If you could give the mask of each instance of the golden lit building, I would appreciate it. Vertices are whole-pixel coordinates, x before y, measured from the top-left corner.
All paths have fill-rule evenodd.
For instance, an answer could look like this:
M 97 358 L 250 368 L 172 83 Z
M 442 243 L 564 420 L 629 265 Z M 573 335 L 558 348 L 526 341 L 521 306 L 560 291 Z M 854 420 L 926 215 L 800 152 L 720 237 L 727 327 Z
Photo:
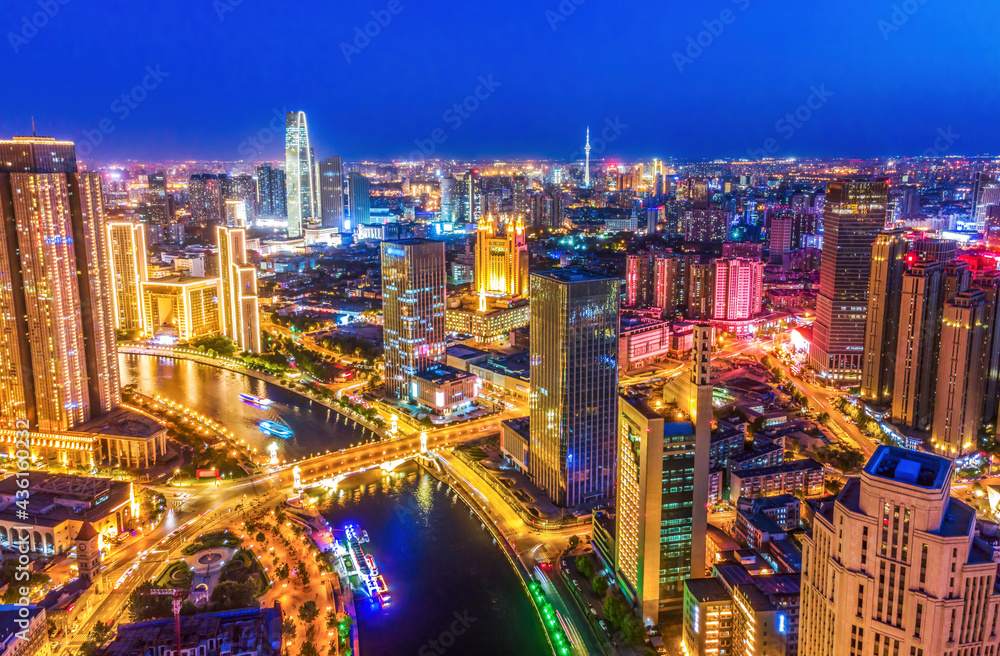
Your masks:
M 124 222 L 112 222 L 108 228 L 111 252 L 112 282 L 114 292 L 112 296 L 116 325 L 119 330 L 144 330 L 143 305 L 141 297 L 141 283 L 148 279 L 145 231 L 143 224 Z
M 77 171 L 74 143 L 46 137 L 19 137 L 0 141 L 0 211 L 5 229 L 0 232 L 0 427 L 64 431 L 114 409 L 121 401 L 112 295 L 110 256 L 99 174 Z
M 144 308 L 146 331 L 156 337 L 165 336 L 168 340 L 186 341 L 199 336 L 218 334 L 222 331 L 220 301 L 220 280 L 213 278 L 187 278 L 176 276 L 168 278 L 162 278 L 141 283 Z
M 478 294 L 497 294 L 509 296 L 526 296 L 528 292 L 529 278 L 529 258 L 523 221 L 520 217 L 516 219 L 501 216 L 499 221 L 492 216 L 486 216 L 479 223 L 476 245 L 475 272 L 475 289 Z
M 219 269 L 220 275 L 222 332 L 239 346 L 240 350 L 257 353 L 261 351 L 257 289 L 256 270 L 247 263 L 245 230 L 241 228 L 227 228 L 219 226 L 216 228 L 219 253 Z

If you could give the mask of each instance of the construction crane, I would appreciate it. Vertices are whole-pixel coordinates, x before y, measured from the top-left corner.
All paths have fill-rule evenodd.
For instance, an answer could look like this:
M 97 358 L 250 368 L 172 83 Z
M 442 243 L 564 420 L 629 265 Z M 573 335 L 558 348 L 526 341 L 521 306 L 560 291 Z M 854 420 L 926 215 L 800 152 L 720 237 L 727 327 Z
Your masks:
M 178 589 L 161 589 L 155 588 L 150 590 L 150 594 L 157 595 L 171 595 L 173 598 L 172 607 L 175 623 L 176 645 L 176 654 L 181 654 L 180 614 L 182 591 Z

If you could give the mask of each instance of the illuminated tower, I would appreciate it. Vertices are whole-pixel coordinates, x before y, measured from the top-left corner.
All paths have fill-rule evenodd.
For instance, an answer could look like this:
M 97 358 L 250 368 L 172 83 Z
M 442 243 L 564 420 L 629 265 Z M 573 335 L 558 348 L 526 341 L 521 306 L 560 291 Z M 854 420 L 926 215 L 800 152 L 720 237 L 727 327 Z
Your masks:
M 336 228 L 340 233 L 348 232 L 344 224 L 344 210 L 342 162 L 340 157 L 328 157 L 319 164 L 320 184 L 319 182 L 322 228 Z
M 111 255 L 111 270 L 113 290 L 112 298 L 117 329 L 122 330 L 143 330 L 144 326 L 143 316 L 142 287 L 141 283 L 147 281 L 147 255 L 144 226 L 138 223 L 114 222 L 108 226 Z
M 590 157 L 591 147 L 589 139 L 589 125 L 587 131 L 585 150 L 585 188 L 590 188 Z
M 481 294 L 500 294 L 506 296 L 527 296 L 529 281 L 528 276 L 529 258 L 523 221 L 519 216 L 515 221 L 509 217 L 503 218 L 498 222 L 491 216 L 486 216 L 478 223 L 478 232 L 476 244 L 475 279 L 476 290 Z M 502 233 L 499 228 L 498 224 L 504 228 Z
M 54 431 L 67 430 L 117 407 L 121 400 L 113 307 L 110 257 L 99 173 L 77 172 L 74 143 L 46 137 L 18 137 L 0 143 L 0 215 L 4 224 L 0 234 L 0 424 L 6 426 L 25 419 L 31 428 Z
M 896 351 L 903 279 L 906 269 L 906 258 L 909 246 L 903 229 L 880 233 L 873 247 L 869 286 L 868 308 L 866 322 L 864 357 L 862 364 L 861 397 L 882 405 L 892 400 L 896 365 Z
M 714 332 L 710 324 L 700 323 L 694 327 L 692 382 L 694 389 L 694 407 L 689 409 L 695 428 L 695 439 L 691 547 L 691 567 L 692 575 L 700 574 L 699 567 L 705 562 L 706 550 L 708 492 L 708 475 L 710 466 L 711 430 L 714 386 L 711 382 L 711 363 L 714 338 Z
M 288 227 L 288 237 L 293 238 L 301 237 L 304 221 L 314 216 L 315 199 L 314 178 L 305 112 L 287 112 L 286 123 L 286 176 Z
M 256 273 L 255 268 L 247 263 L 245 230 L 241 229 L 230 229 L 218 226 L 216 230 L 219 253 L 219 269 L 221 293 L 221 321 L 223 333 L 237 344 L 240 350 L 257 353 L 261 351 Z
M 399 241 L 383 241 L 381 251 L 383 307 L 383 331 L 386 389 L 391 398 L 406 401 L 416 397 L 414 376 L 445 360 L 446 326 L 446 275 L 444 243 L 422 239 L 408 239 Z

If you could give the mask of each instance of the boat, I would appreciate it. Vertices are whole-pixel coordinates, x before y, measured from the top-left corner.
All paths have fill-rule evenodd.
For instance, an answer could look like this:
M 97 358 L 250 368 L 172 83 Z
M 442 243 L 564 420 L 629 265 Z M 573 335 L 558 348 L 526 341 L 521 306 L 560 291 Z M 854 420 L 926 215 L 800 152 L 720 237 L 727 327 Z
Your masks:
M 242 401 L 258 406 L 265 407 L 271 406 L 272 402 L 270 399 L 246 393 L 242 393 L 238 395 Z
M 373 555 L 365 551 L 361 544 L 369 542 L 366 530 L 361 532 L 356 525 L 348 525 L 345 527 L 347 547 L 350 557 L 350 569 L 352 574 L 356 573 L 367 596 L 383 606 L 389 605 L 391 597 L 388 591 L 388 586 L 383 576 L 379 571 Z
M 292 430 L 286 426 L 270 421 L 262 421 L 259 425 L 262 431 L 267 434 L 284 439 L 287 439 L 293 436 Z

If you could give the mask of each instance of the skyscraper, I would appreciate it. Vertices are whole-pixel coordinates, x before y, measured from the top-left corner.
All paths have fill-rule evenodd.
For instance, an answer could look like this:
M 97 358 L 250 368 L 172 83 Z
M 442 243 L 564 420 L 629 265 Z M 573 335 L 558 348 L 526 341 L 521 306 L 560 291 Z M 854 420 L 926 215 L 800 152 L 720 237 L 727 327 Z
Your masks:
M 614 477 L 618 387 L 618 348 L 620 280 L 580 270 L 565 269 L 531 274 L 530 403 L 530 473 L 533 480 L 556 504 L 569 507 L 611 496 Z
M 995 174 L 985 173 L 979 173 L 975 178 L 972 195 L 973 199 L 971 218 L 979 232 L 984 232 L 986 225 L 987 210 L 991 206 L 1000 205 L 1000 185 Z
M 348 176 L 348 205 L 350 221 L 347 226 L 349 229 L 372 224 L 370 214 L 370 188 L 369 179 L 360 173 L 352 171 Z
M 344 208 L 344 184 L 341 158 L 336 156 L 327 158 L 319 164 L 322 228 L 336 228 L 342 233 L 350 231 L 345 223 Z
M 884 228 L 888 193 L 887 180 L 852 178 L 828 184 L 824 215 L 825 228 L 816 319 L 810 353 L 811 364 L 822 376 L 838 381 L 860 378 L 865 340 L 865 314 L 867 310 L 869 276 L 873 244 L 879 232 Z
M 979 271 L 973 280 L 972 287 L 983 291 L 986 310 L 984 320 L 987 327 L 987 346 L 983 358 L 984 371 L 982 421 L 990 422 L 997 413 L 1000 390 L 1000 271 Z
M 629 307 L 651 307 L 654 293 L 653 256 L 648 253 L 626 255 L 626 290 L 625 305 Z
M 161 224 L 166 223 L 172 218 L 169 208 L 170 204 L 166 186 L 166 176 L 164 171 L 160 171 L 148 176 L 148 183 L 150 198 L 150 203 L 152 214 L 151 219 L 153 223 Z
M 503 216 L 499 217 L 487 216 L 479 222 L 476 242 L 475 273 L 475 288 L 479 294 L 500 294 L 506 296 L 527 296 L 529 286 L 529 257 L 523 220 L 519 217 Z
M 460 207 L 462 220 L 469 223 L 477 223 L 482 213 L 481 185 L 480 176 L 477 170 L 469 169 L 464 175 L 461 181 L 460 193 L 461 203 Z
M 446 325 L 446 275 L 444 243 L 422 239 L 409 239 L 398 241 L 383 241 L 381 247 L 383 310 L 383 329 L 386 390 L 391 397 L 403 401 L 409 401 L 418 397 L 413 378 L 445 360 Z
M 314 188 L 314 173 L 312 163 L 312 152 L 310 146 L 305 112 L 297 112 L 288 112 L 286 119 L 286 165 L 285 169 L 287 194 L 288 236 L 293 239 L 302 236 L 304 222 L 315 215 L 316 194 Z
M 917 262 L 903 275 L 899 320 L 891 415 L 893 422 L 921 430 L 928 430 L 932 420 L 941 316 L 943 303 L 944 270 L 941 262 Z
M 763 307 L 763 281 L 764 263 L 744 258 L 722 258 L 715 260 L 715 280 L 713 318 L 717 320 L 734 321 L 743 321 L 760 315 Z
M 144 226 L 139 223 L 115 222 L 108 225 L 109 232 L 112 296 L 116 327 L 120 330 L 144 330 L 142 293 L 142 283 L 148 279 L 147 270 L 147 253 Z
M 879 234 L 873 247 L 869 284 L 868 308 L 867 312 L 861 382 L 861 397 L 867 400 L 882 404 L 891 401 L 894 383 L 902 282 L 903 276 L 906 270 L 908 243 L 904 237 L 905 230 L 893 230 Z
M 270 164 L 262 164 L 257 167 L 257 197 L 258 215 L 270 218 L 287 217 L 286 177 L 284 171 L 273 168 Z
M 221 310 L 220 314 L 223 333 L 235 343 L 241 351 L 260 352 L 261 348 L 259 320 L 259 304 L 257 292 L 256 269 L 247 263 L 245 230 L 238 228 L 226 228 L 218 225 L 216 232 L 219 251 L 219 268 L 221 297 L 220 302 Z
M 653 263 L 654 293 L 653 305 L 662 310 L 670 317 L 684 302 L 684 276 L 682 275 L 683 259 L 672 255 L 661 254 L 656 256 Z
M 454 223 L 458 220 L 457 203 L 457 180 L 450 174 L 441 179 L 440 186 L 441 218 L 442 222 L 449 223 Z
M 983 394 L 985 383 L 988 341 L 986 296 L 982 290 L 961 291 L 945 304 L 940 335 L 934 414 L 932 428 L 932 447 L 938 454 L 953 458 L 965 456 L 979 449 L 978 432 L 982 425 Z
M 662 614 L 681 609 L 684 580 L 703 575 L 706 555 L 707 510 L 712 401 L 711 368 L 712 328 L 700 324 L 695 331 L 691 379 L 679 382 L 678 407 L 657 401 L 654 407 L 645 399 L 626 392 L 619 397 L 614 565 L 620 588 L 625 596 L 639 607 L 645 622 L 657 623 Z M 686 412 L 695 425 L 674 415 L 679 410 Z
M 527 187 L 527 180 L 525 176 L 521 175 L 517 175 L 512 178 L 512 197 L 514 214 L 523 221 L 527 222 L 530 209 L 528 204 Z
M 226 182 L 227 177 L 213 174 L 195 174 L 190 177 L 188 186 L 191 218 L 196 221 L 210 223 L 220 223 L 223 218 L 223 186 Z
M 121 401 L 113 307 L 109 239 L 102 201 L 100 174 L 77 171 L 74 143 L 45 137 L 18 137 L 0 142 L 0 211 L 5 229 L 0 232 L 0 423 L 14 429 L 16 420 L 26 420 L 31 428 L 46 431 L 65 431 L 116 408 Z
M 990 527 L 979 522 L 974 509 L 949 494 L 954 462 L 940 456 L 880 445 L 859 476 L 848 479 L 834 501 L 822 501 L 803 540 L 799 650 L 800 656 L 885 656 L 940 656 L 950 654 L 995 654 L 1000 643 L 998 633 L 991 628 L 1000 603 L 994 545 L 995 533 L 983 534 Z

